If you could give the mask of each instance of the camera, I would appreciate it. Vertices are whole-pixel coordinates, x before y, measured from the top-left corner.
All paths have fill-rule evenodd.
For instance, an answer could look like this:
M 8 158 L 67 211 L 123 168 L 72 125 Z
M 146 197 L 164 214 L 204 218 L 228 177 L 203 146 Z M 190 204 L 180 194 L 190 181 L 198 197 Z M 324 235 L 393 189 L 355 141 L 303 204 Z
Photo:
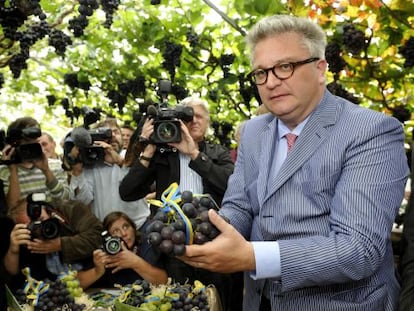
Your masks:
M 111 255 L 114 255 L 118 253 L 122 250 L 122 239 L 119 237 L 115 236 L 111 236 L 108 231 L 104 231 L 101 235 L 103 240 L 103 250 L 107 253 Z
M 12 157 L 9 161 L 3 161 L 4 164 L 16 164 L 27 161 L 31 161 L 41 159 L 43 156 L 43 151 L 39 143 L 32 143 L 22 144 L 22 140 L 27 139 L 35 139 L 41 136 L 41 132 L 40 128 L 34 127 L 28 127 L 30 128 L 18 129 L 12 129 L 8 131 L 7 136 L 4 130 L 0 130 L 0 146 L 2 150 L 8 144 L 14 147 L 15 151 Z
M 103 147 L 97 146 L 93 144 L 96 141 L 105 141 L 110 142 L 112 138 L 112 129 L 104 127 L 93 129 L 89 129 L 88 132 L 91 138 L 91 144 L 88 146 L 79 148 L 80 156 L 80 161 L 86 166 L 90 166 L 94 164 L 99 162 L 103 162 L 105 157 L 105 151 Z
M 48 202 L 45 202 L 46 196 L 42 193 L 32 193 L 27 198 L 27 214 L 31 220 L 28 227 L 31 233 L 31 238 L 34 239 L 36 238 L 46 240 L 54 239 L 60 235 L 60 224 L 59 220 L 55 218 L 51 218 L 41 221 L 40 218 L 43 206 L 48 206 Z
M 158 94 L 161 98 L 161 104 L 156 108 L 152 105 L 148 107 L 147 112 L 148 116 L 154 118 L 154 132 L 150 140 L 151 143 L 156 144 L 164 144 L 177 142 L 181 142 L 181 129 L 179 120 L 186 122 L 192 121 L 194 114 L 193 108 L 181 105 L 177 105 L 173 108 L 168 107 L 166 99 L 171 89 L 171 82 L 167 80 L 160 80 L 158 86 Z

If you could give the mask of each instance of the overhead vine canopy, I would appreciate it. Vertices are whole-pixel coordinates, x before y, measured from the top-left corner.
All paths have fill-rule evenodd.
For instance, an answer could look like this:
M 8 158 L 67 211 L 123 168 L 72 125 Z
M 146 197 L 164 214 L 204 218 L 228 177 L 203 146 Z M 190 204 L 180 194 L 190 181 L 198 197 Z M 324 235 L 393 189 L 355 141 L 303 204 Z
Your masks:
M 414 6 L 413 0 L 240 0 L 236 1 L 180 0 L 41 0 L 0 0 L 0 98 L 1 104 L 0 127 L 6 127 L 13 117 L 20 114 L 36 114 L 44 110 L 41 121 L 69 127 L 81 122 L 82 108 L 86 106 L 133 123 L 145 110 L 149 101 L 158 102 L 157 83 L 160 79 L 172 80 L 172 88 L 168 101 L 173 105 L 187 95 L 197 94 L 209 100 L 215 130 L 229 133 L 237 122 L 253 117 L 260 102 L 256 90 L 245 77 L 250 68 L 244 37 L 252 25 L 263 16 L 279 13 L 306 16 L 316 21 L 326 30 L 329 40 L 326 56 L 329 63 L 329 89 L 336 94 L 348 98 L 361 105 L 398 116 L 402 120 L 409 119 L 413 108 L 414 80 Z

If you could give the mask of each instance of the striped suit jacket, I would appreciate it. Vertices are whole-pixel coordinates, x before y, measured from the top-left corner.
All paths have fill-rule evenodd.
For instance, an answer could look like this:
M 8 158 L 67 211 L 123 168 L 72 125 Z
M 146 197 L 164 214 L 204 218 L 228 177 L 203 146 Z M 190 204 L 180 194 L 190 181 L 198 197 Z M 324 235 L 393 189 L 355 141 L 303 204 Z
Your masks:
M 277 119 L 270 114 L 256 117 L 246 123 L 243 131 L 234 173 L 230 177 L 220 213 L 228 217 L 231 223 L 239 232 L 252 241 L 279 241 L 281 261 L 281 279 L 253 280 L 249 272 L 245 272 L 245 284 L 244 311 L 258 310 L 265 281 L 269 284 L 272 310 L 376 310 L 395 310 L 400 287 L 394 274 L 393 255 L 390 234 L 394 220 L 403 198 L 406 180 L 409 172 L 404 147 L 404 134 L 402 124 L 395 119 L 374 111 L 357 106 L 326 91 L 323 99 L 312 114 L 274 180 L 269 180 L 268 175 L 271 167 L 274 144 L 277 138 Z

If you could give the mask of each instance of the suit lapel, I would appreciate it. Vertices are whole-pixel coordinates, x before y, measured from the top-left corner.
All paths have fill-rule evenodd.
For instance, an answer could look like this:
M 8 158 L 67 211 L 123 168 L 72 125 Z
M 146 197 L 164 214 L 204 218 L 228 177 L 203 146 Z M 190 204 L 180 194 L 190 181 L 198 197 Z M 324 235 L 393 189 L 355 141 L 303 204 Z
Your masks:
M 268 185 L 268 191 L 264 193 L 264 202 L 272 195 L 294 174 L 295 174 L 320 146 L 328 135 L 327 127 L 335 124 L 340 106 L 334 99 L 330 93 L 328 92 L 308 121 L 295 143 L 294 147 L 281 167 L 276 178 L 272 184 Z M 271 168 L 268 163 L 266 170 Z M 278 131 L 274 131 L 275 134 Z

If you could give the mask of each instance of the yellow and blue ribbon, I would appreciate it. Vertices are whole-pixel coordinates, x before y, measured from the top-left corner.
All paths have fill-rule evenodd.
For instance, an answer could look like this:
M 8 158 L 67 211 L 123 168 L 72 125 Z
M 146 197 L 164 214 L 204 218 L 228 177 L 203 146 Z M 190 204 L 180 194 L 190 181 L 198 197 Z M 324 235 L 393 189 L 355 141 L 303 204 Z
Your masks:
M 186 244 L 189 245 L 193 244 L 193 238 L 194 234 L 191 222 L 182 210 L 179 204 L 181 201 L 181 194 L 179 190 L 179 187 L 177 183 L 173 183 L 161 194 L 161 200 L 148 200 L 149 203 L 158 207 L 165 213 L 173 214 L 177 213 L 185 223 L 186 231 Z
M 36 280 L 31 277 L 30 267 L 25 267 L 27 268 L 22 269 L 22 273 L 26 276 L 26 283 L 24 289 L 23 289 L 26 295 L 27 299 L 32 300 L 31 306 L 37 306 L 39 299 L 40 295 L 41 295 L 49 290 L 50 284 L 44 283 L 46 282 Z

